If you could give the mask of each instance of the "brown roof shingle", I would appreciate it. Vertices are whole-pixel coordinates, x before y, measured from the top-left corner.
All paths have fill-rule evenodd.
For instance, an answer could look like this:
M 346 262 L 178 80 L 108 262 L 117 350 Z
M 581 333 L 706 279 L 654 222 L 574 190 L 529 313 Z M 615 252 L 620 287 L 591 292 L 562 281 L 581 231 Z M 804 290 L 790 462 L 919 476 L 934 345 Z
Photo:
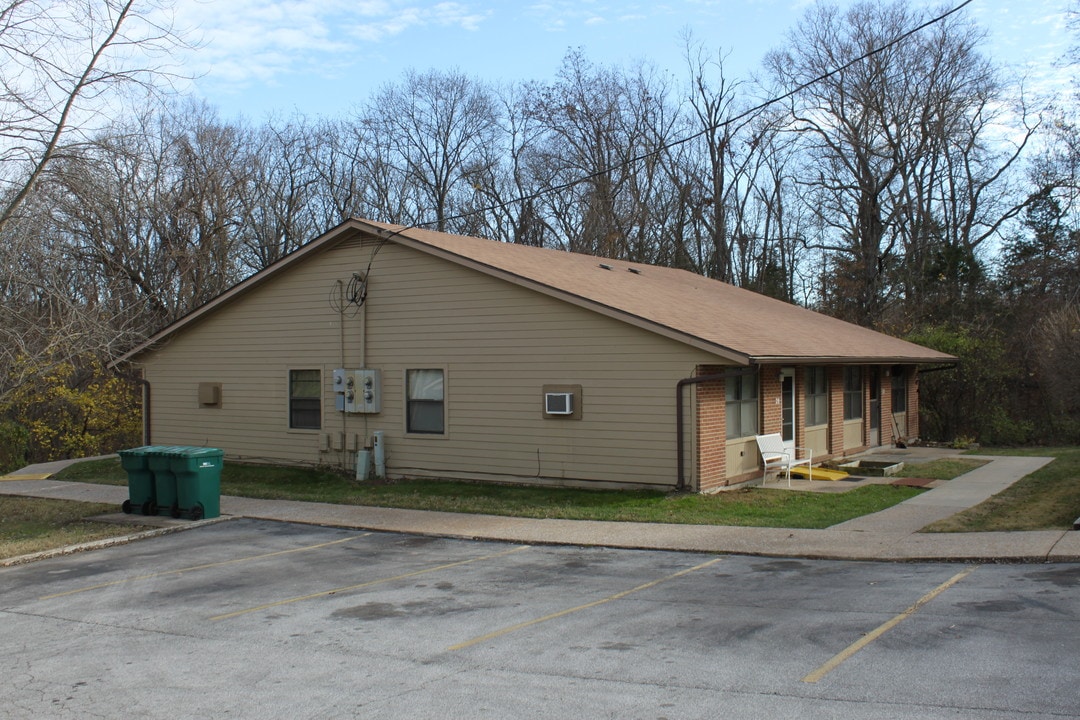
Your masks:
M 827 362 L 930 363 L 955 361 L 954 357 L 863 327 L 683 270 L 612 260 L 556 250 L 530 247 L 378 223 L 363 223 L 396 234 L 395 241 L 428 250 L 495 274 L 713 351 L 733 360 L 747 362 Z
M 312 254 L 363 232 L 447 259 L 712 352 L 735 363 L 939 363 L 956 361 L 952 356 L 687 271 L 621 261 L 357 219 L 352 218 L 167 327 L 111 364 L 125 362 Z

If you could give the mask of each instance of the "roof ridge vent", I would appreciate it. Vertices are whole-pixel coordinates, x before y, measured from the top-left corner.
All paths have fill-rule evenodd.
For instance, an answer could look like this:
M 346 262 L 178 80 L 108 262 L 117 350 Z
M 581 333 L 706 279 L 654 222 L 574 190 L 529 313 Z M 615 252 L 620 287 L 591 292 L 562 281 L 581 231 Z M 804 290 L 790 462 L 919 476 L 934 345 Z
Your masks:
M 614 269 L 612 265 L 607 264 L 603 263 L 600 263 L 599 266 L 602 269 L 608 270 L 612 270 Z
M 643 271 L 639 268 L 632 267 L 628 267 L 627 270 L 629 272 L 637 275 L 641 275 Z

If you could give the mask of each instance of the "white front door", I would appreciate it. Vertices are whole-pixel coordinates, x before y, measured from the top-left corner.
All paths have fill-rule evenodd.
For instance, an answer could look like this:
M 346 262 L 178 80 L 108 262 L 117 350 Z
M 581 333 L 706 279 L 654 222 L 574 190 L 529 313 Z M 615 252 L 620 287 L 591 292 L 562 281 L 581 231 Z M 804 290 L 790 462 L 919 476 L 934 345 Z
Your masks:
M 781 408 L 782 412 L 781 425 L 781 435 L 786 448 L 793 450 L 796 443 L 795 435 L 796 421 L 796 414 L 794 372 L 794 368 L 783 368 L 780 373 L 781 389 Z

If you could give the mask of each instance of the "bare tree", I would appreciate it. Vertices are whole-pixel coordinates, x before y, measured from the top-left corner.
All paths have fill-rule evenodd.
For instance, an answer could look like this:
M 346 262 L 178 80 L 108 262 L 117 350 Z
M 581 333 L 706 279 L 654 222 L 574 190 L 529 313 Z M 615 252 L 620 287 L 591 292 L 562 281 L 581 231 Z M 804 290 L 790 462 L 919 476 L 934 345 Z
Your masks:
M 150 0 L 9 0 L 0 7 L 0 132 L 0 235 L 51 163 L 67 144 L 85 139 L 85 130 L 95 128 L 100 115 L 119 106 L 126 85 L 153 91 L 162 76 L 166 55 L 182 41 L 172 28 L 161 24 L 163 2 Z
M 543 137 L 544 129 L 529 110 L 530 89 L 527 83 L 505 85 L 495 92 L 497 128 L 492 145 L 485 150 L 488 157 L 469 177 L 475 195 L 464 209 L 472 214 L 461 231 L 505 242 L 537 246 L 544 246 L 552 235 L 552 230 L 539 208 L 536 196 L 542 184 L 541 176 L 534 172 L 533 159 L 537 142 Z
M 722 54 L 710 58 L 701 44 L 696 44 L 687 36 L 685 53 L 690 79 L 688 99 L 694 129 L 701 135 L 698 144 L 704 167 L 689 178 L 693 188 L 694 217 L 700 220 L 703 232 L 699 234 L 696 267 L 697 272 L 728 282 L 735 282 L 737 278 L 733 260 L 733 244 L 740 233 L 732 228 L 733 209 L 739 204 L 736 195 L 740 189 L 736 156 L 737 137 L 749 124 L 749 118 L 735 118 L 739 113 L 739 83 L 730 81 L 725 73 Z M 740 153 L 744 162 L 749 158 L 749 153 Z M 705 248 L 701 248 L 700 240 L 704 240 Z
M 72 254 L 72 266 L 102 290 L 98 302 L 120 317 L 134 311 L 142 314 L 142 328 L 150 330 L 175 319 L 216 296 L 253 270 L 244 265 L 241 230 L 248 207 L 243 200 L 252 176 L 244 127 L 223 122 L 205 105 L 187 103 L 168 113 L 147 113 L 135 119 L 117 123 L 95 140 L 61 157 L 31 197 L 50 206 L 51 232 L 58 235 Z
M 492 162 L 490 151 L 497 134 L 497 105 L 493 94 L 487 86 L 456 71 L 419 73 L 409 70 L 400 85 L 389 84 L 379 91 L 365 109 L 360 120 L 361 125 L 370 132 L 368 146 L 378 164 L 376 172 L 398 180 L 388 183 L 387 191 L 406 194 L 410 217 L 393 217 L 388 219 L 409 223 L 430 222 L 440 231 L 450 230 L 448 219 L 463 202 L 458 193 L 472 194 L 471 176 L 483 173 Z
M 341 219 L 325 222 L 316 208 L 315 198 L 320 176 L 315 164 L 313 146 L 316 142 L 314 132 L 301 118 L 281 123 L 270 121 L 258 129 L 241 129 L 238 140 L 241 150 L 233 164 L 232 183 L 240 201 L 237 236 L 243 250 L 239 260 L 250 272 L 256 272 L 277 261 Z
M 653 238 L 660 223 L 650 214 L 650 201 L 660 190 L 660 152 L 673 133 L 675 116 L 666 81 L 644 64 L 632 72 L 592 65 L 580 51 L 571 51 L 565 58 L 555 83 L 531 85 L 526 102 L 534 125 L 543 129 L 529 157 L 530 171 L 541 181 L 541 213 L 548 218 L 559 244 L 569 250 L 614 258 L 646 260 L 656 251 Z
M 374 182 L 369 165 L 370 153 L 367 134 L 363 126 L 349 120 L 320 120 L 311 130 L 311 137 L 306 146 L 309 154 L 307 161 L 317 176 L 317 181 L 312 189 L 311 212 L 318 228 L 327 229 L 351 217 L 363 217 L 376 220 L 387 220 L 390 213 L 382 213 L 374 199 Z
M 9 241 L 0 245 L 0 418 L 7 398 L 13 390 L 59 366 L 85 356 L 100 357 L 114 356 L 145 336 L 144 314 L 137 312 L 115 312 L 109 299 L 110 291 L 93 272 L 87 273 L 79 253 L 51 223 L 53 219 L 47 198 L 35 193 L 26 199 L 27 212 L 17 215 L 8 224 Z
M 1010 105 L 992 65 L 977 52 L 984 33 L 961 15 L 951 15 L 912 35 L 906 35 L 931 17 L 927 12 L 910 8 L 906 2 L 862 2 L 843 12 L 831 5 L 816 5 L 790 34 L 790 49 L 771 53 L 765 63 L 780 87 L 793 91 L 789 109 L 791 130 L 799 135 L 807 162 L 803 174 L 808 196 L 824 230 L 817 245 L 825 254 L 827 269 L 823 298 L 826 307 L 844 318 L 869 325 L 880 321 L 887 303 L 901 298 L 917 308 L 927 284 L 943 280 L 926 274 L 927 258 L 962 257 L 974 262 L 974 250 L 1019 211 L 1008 186 L 1010 172 L 1033 129 L 1019 115 L 1020 139 L 1010 146 L 992 131 Z M 954 263 L 946 277 L 953 283 L 964 277 Z

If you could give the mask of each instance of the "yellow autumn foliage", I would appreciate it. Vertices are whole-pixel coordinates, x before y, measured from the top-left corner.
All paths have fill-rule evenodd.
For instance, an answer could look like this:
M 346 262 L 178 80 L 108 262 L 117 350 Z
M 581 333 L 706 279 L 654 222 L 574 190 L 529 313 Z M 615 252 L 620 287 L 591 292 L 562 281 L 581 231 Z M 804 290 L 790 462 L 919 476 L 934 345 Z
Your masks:
M 22 359 L 12 373 L 12 377 L 28 378 L 9 393 L 0 409 L 0 420 L 21 427 L 27 444 L 26 460 L 31 463 L 104 454 L 141 443 L 141 403 L 137 385 L 108 371 L 97 358 L 83 357 L 73 361 L 50 363 Z M 38 367 L 26 367 L 35 361 Z

